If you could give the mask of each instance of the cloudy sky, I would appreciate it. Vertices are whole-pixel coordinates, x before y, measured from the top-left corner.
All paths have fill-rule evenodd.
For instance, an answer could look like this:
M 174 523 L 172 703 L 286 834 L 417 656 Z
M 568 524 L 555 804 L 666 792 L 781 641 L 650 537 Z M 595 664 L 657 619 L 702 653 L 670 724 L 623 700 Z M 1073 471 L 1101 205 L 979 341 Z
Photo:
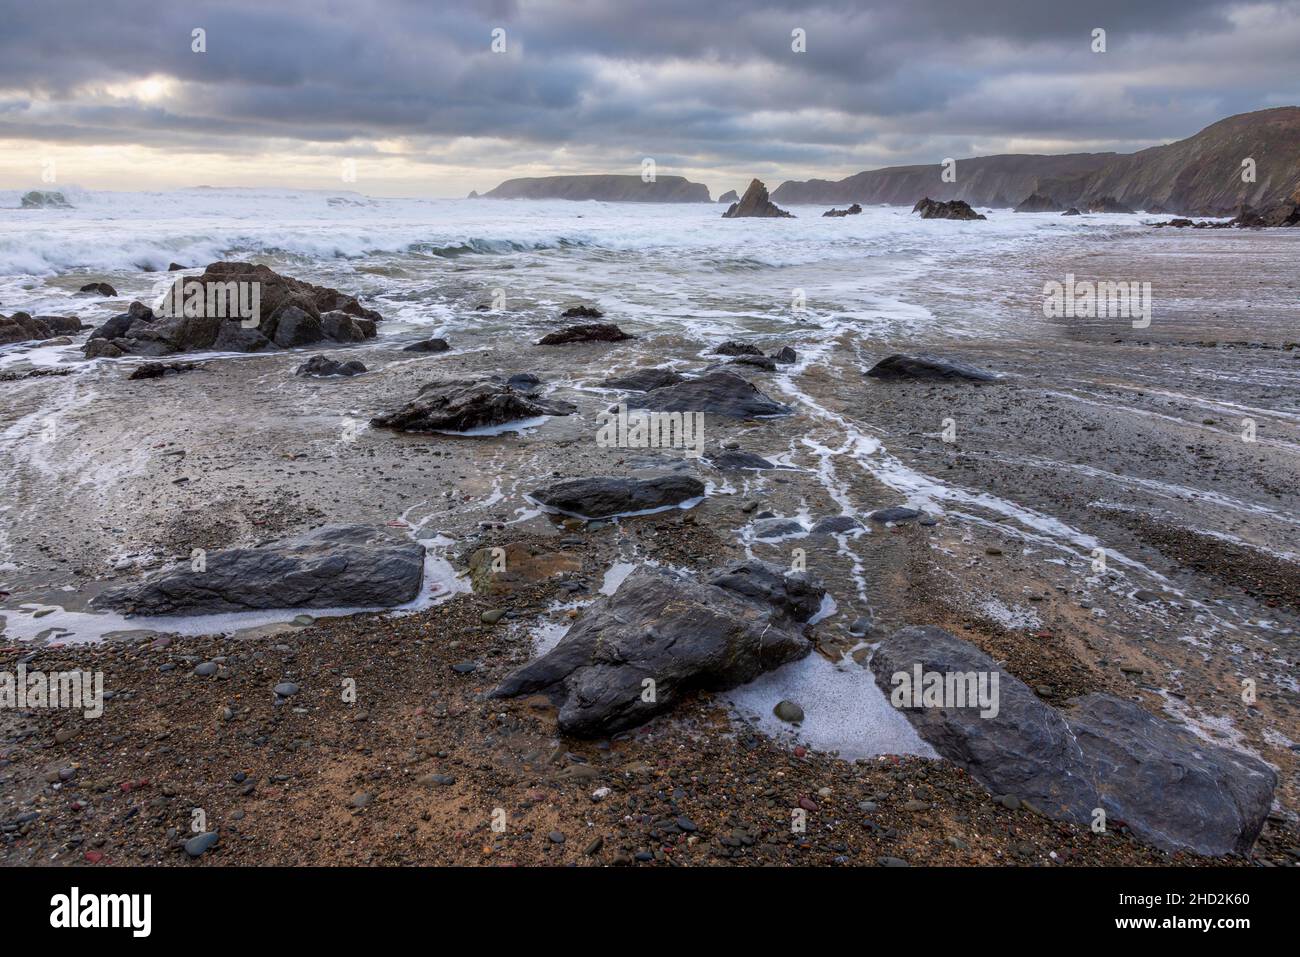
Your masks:
M 0 0 L 0 188 L 31 188 L 52 172 L 57 182 L 90 188 L 151 189 L 202 184 L 336 188 L 355 169 L 354 189 L 376 195 L 460 196 L 511 176 L 593 172 L 640 173 L 643 157 L 721 192 L 759 175 L 773 185 L 786 179 L 838 178 L 869 168 L 1002 152 L 1129 151 L 1187 136 L 1225 115 L 1300 102 L 1300 0 L 1237 4 L 1188 0 L 920 0 L 811 4 L 741 0 L 432 0 L 255 0 L 215 3 L 142 0 Z M 1105 30 L 1105 53 L 1092 52 L 1097 28 Z M 194 51 L 196 29 L 204 31 L 205 52 Z

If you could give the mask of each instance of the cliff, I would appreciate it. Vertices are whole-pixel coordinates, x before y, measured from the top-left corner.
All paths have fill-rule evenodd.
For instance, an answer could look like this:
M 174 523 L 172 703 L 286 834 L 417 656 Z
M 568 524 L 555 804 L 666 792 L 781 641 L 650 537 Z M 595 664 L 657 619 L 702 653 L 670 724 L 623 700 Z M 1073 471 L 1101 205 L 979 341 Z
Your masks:
M 712 202 L 705 184 L 693 183 L 680 176 L 657 176 L 655 180 L 646 183 L 640 175 L 572 175 L 510 179 L 484 194 L 482 198 L 505 199 L 539 199 L 592 200 L 612 202 Z
M 1228 117 L 1183 140 L 1129 154 L 1002 155 L 956 160 L 956 183 L 943 183 L 941 165 L 892 167 L 860 173 L 836 182 L 821 180 L 785 182 L 772 193 L 772 201 L 790 204 L 878 203 L 909 205 L 926 196 L 939 200 L 961 199 L 976 206 L 1015 206 L 1036 192 L 1057 205 L 1086 207 L 1109 198 L 1127 207 L 1197 215 L 1230 214 L 1243 204 L 1260 207 L 1300 198 L 1300 107 L 1282 107 Z M 1242 182 L 1242 162 L 1248 158 L 1255 160 L 1255 182 Z

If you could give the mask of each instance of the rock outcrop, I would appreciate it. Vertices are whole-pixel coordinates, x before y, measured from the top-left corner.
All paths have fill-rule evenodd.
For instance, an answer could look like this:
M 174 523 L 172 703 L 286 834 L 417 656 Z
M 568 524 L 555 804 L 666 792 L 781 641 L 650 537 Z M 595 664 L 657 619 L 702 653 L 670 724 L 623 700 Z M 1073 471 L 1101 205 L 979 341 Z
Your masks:
M 1014 212 L 1021 213 L 1061 212 L 1064 208 L 1050 197 L 1036 192 L 1027 197 L 1015 207 Z
M 31 190 L 21 197 L 21 208 L 28 209 L 39 209 L 52 208 L 65 209 L 72 208 L 62 193 L 57 191 Z
M 592 477 L 566 480 L 550 484 L 532 491 L 529 496 L 540 504 L 564 513 L 588 519 L 598 519 L 657 510 L 680 505 L 704 495 L 705 487 L 699 480 L 687 475 L 671 474 L 647 478 Z
M 996 795 L 1012 795 L 1052 818 L 1091 824 L 1099 807 L 1112 826 L 1125 825 L 1141 839 L 1169 851 L 1188 850 L 1203 855 L 1247 854 L 1269 813 L 1277 778 L 1272 769 L 1254 757 L 1208 743 L 1132 702 L 1097 693 L 1074 699 L 1058 712 L 976 647 L 935 627 L 907 627 L 883 640 L 869 663 L 881 689 L 901 709 L 923 739 Z M 985 676 L 987 689 L 997 677 L 996 714 L 976 703 L 943 701 L 934 707 L 900 692 L 905 686 L 899 675 L 913 682 L 917 674 Z
M 475 379 L 444 379 L 428 383 L 419 390 L 415 399 L 395 411 L 374 417 L 370 423 L 376 427 L 411 432 L 463 432 L 548 415 L 569 415 L 575 410 L 571 404 L 540 399 L 523 383 L 514 383 L 499 376 L 488 376 Z
M 0 345 L 30 341 L 41 341 L 76 333 L 83 327 L 78 317 L 42 316 L 34 317 L 25 312 L 17 312 L 8 317 L 0 315 Z
M 671 709 L 684 694 L 694 690 L 724 690 L 746 682 L 767 671 L 807 655 L 812 646 L 803 628 L 820 607 L 824 590 L 800 575 L 785 576 L 781 570 L 756 561 L 733 566 L 704 584 L 678 574 L 643 566 L 628 576 L 612 596 L 599 599 L 585 608 L 563 639 L 550 652 L 510 674 L 492 693 L 496 698 L 545 691 L 559 702 L 558 726 L 563 733 L 584 736 L 604 735 L 633 727 Z
M 205 614 L 281 608 L 390 607 L 412 601 L 419 593 L 423 577 L 424 547 L 418 543 L 396 539 L 380 530 L 362 526 L 326 526 L 301 536 L 284 539 L 257 547 L 209 551 L 200 562 L 190 561 L 148 577 L 141 583 L 110 589 L 92 600 L 93 607 L 121 611 L 129 615 Z
M 482 198 L 501 199 L 555 199 L 585 201 L 592 200 L 611 202 L 661 202 L 666 203 L 711 202 L 707 188 L 704 184 L 693 183 L 680 176 L 657 176 L 648 182 L 639 175 L 598 174 L 510 179 L 484 194 Z
M 793 218 L 793 214 L 779 207 L 770 201 L 767 189 L 760 180 L 752 180 L 743 197 L 737 202 L 731 204 L 722 218 L 764 217 L 771 218 Z
M 729 205 L 739 201 L 739 196 L 735 190 L 728 190 L 720 196 L 717 202 L 720 204 L 725 204 Z
M 916 203 L 912 212 L 919 212 L 923 219 L 986 220 L 985 216 L 976 212 L 966 202 L 959 200 L 954 200 L 947 202 L 938 202 L 926 197 Z
M 639 369 L 631 373 L 606 379 L 600 384 L 606 388 L 644 392 L 685 381 L 685 376 L 669 368 L 650 368 L 648 369 Z
M 879 361 L 865 374 L 870 377 L 887 380 L 948 381 L 960 380 L 981 383 L 1000 381 L 1001 376 L 957 361 L 925 355 L 914 356 L 895 354 Z
M 1133 214 L 1134 210 L 1112 196 L 1102 196 L 1087 202 L 1086 210 L 1091 213 L 1110 214 Z
M 855 203 L 844 209 L 833 208 L 824 212 L 822 217 L 831 217 L 835 218 L 861 214 L 862 208 L 859 204 Z
M 790 407 L 772 400 L 745 379 L 730 372 L 716 371 L 675 384 L 653 389 L 640 395 L 626 397 L 624 401 L 629 408 L 668 412 L 701 412 L 705 414 L 740 419 L 789 414 L 793 411 Z
M 444 338 L 431 338 L 414 342 L 402 347 L 401 351 L 405 352 L 426 353 L 436 353 L 448 351 L 450 347 L 449 343 Z
M 139 302 L 93 331 L 83 350 L 88 358 L 134 355 L 154 356 L 191 351 L 230 351 L 249 352 L 277 348 L 291 348 L 323 342 L 355 343 L 375 336 L 380 315 L 346 294 L 275 273 L 269 267 L 240 262 L 218 262 L 209 265 L 199 277 L 179 277 L 159 304 L 159 313 Z M 243 315 L 244 308 L 255 303 L 256 315 Z

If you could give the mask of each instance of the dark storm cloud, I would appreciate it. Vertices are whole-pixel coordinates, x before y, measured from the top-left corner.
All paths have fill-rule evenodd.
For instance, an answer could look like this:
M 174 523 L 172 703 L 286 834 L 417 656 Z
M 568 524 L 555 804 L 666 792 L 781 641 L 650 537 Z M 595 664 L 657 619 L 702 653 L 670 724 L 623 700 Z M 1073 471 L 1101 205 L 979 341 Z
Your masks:
M 965 147 L 993 152 L 1020 139 L 1084 144 L 1083 148 L 1128 148 L 1189 134 L 1226 114 L 1300 100 L 1293 64 L 1300 23 L 1297 0 L 1241 5 L 1185 0 L 1067 2 L 935 0 L 806 4 L 713 0 L 444 3 L 297 0 L 184 4 L 122 0 L 37 4 L 0 0 L 0 137 L 63 143 L 129 143 L 243 153 L 259 142 L 297 142 L 306 151 L 346 144 L 354 154 L 375 140 L 402 140 L 411 160 L 423 162 L 456 137 L 490 138 L 494 166 L 510 165 L 510 153 L 565 146 L 577 165 L 646 154 L 692 166 L 789 163 L 793 174 L 899 162 L 929 162 Z M 104 93 L 155 75 L 178 80 L 157 102 Z M 1106 29 L 1108 52 L 1090 52 L 1091 30 Z M 491 30 L 504 28 L 509 52 L 490 52 Z M 207 53 L 191 52 L 191 29 L 207 31 Z M 791 52 L 791 30 L 807 32 L 807 53 Z

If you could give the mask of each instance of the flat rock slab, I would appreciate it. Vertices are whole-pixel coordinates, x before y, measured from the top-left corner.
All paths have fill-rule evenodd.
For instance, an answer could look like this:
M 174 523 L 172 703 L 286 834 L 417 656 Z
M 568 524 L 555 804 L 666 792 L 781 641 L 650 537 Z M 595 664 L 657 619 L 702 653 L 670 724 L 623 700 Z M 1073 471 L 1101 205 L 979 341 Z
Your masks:
M 722 690 L 747 682 L 764 672 L 806 655 L 812 647 L 802 625 L 820 606 L 824 590 L 800 576 L 784 576 L 780 570 L 754 561 L 730 568 L 705 585 L 682 575 L 643 566 L 628 576 L 613 595 L 588 605 L 563 639 L 550 652 L 510 674 L 492 693 L 497 698 L 545 691 L 559 702 L 558 726 L 563 733 L 584 736 L 605 735 L 640 724 L 672 708 L 682 695 L 695 689 Z M 652 682 L 653 694 L 647 694 L 647 680 Z
M 657 388 L 635 397 L 629 397 L 624 401 L 631 408 L 668 412 L 701 412 L 705 414 L 740 419 L 790 414 L 794 411 L 791 407 L 774 401 L 746 380 L 732 373 L 719 371 L 711 373 L 673 385 Z
M 601 383 L 603 387 L 629 390 L 634 391 L 648 391 L 685 381 L 685 377 L 676 371 L 665 368 L 641 369 L 623 376 L 608 378 Z
M 989 383 L 1002 381 L 1001 377 L 993 373 L 956 361 L 925 355 L 918 356 L 895 354 L 882 359 L 865 374 L 870 377 L 887 380 L 934 381 L 965 381 L 981 383 Z
M 449 343 L 444 338 L 432 338 L 425 340 L 417 341 L 402 347 L 401 351 L 407 352 L 428 353 L 435 353 L 448 351 L 450 347 Z
M 529 494 L 535 501 L 559 511 L 589 519 L 597 519 L 676 506 L 703 495 L 706 489 L 701 481 L 689 475 L 666 475 L 647 478 L 596 477 L 565 480 L 535 490 Z
M 343 362 L 318 354 L 296 368 L 295 375 L 311 377 L 350 377 L 364 373 L 368 370 L 365 365 L 358 360 L 348 360 Z
M 377 416 L 370 421 L 373 426 L 412 432 L 462 432 L 474 429 L 502 425 L 515 421 L 549 415 L 569 415 L 575 410 L 571 404 L 540 399 L 529 391 L 525 392 L 497 375 L 475 379 L 446 379 L 428 383 L 422 387 L 414 400 L 397 410 Z
M 781 467 L 756 454 L 740 450 L 723 450 L 706 457 L 708 464 L 717 469 L 724 471 L 755 470 L 767 470 L 776 469 Z
M 982 716 L 980 706 L 911 707 L 908 698 L 902 710 L 919 734 L 943 756 L 964 768 L 992 793 L 1012 795 L 1054 818 L 1090 824 L 1096 808 L 1102 808 L 1111 822 L 1122 821 L 1141 839 L 1169 851 L 1184 850 L 1211 856 L 1249 852 L 1270 809 L 1277 778 L 1272 769 L 1252 756 L 1211 744 L 1130 702 L 1098 693 L 1073 700 L 1058 712 L 976 647 L 932 626 L 901 629 L 881 643 L 871 660 L 871 669 L 886 696 L 895 692 L 895 674 L 914 675 L 917 664 L 923 673 L 998 675 L 998 708 L 995 716 Z
M 186 563 L 150 576 L 142 582 L 107 590 L 91 602 L 97 608 L 118 610 L 130 615 L 202 614 L 283 608 L 390 607 L 412 601 L 419 593 L 423 577 L 425 549 L 420 543 L 396 540 L 383 531 L 364 526 L 326 526 L 302 536 L 285 539 L 254 548 L 240 548 L 208 552 L 201 571 Z

